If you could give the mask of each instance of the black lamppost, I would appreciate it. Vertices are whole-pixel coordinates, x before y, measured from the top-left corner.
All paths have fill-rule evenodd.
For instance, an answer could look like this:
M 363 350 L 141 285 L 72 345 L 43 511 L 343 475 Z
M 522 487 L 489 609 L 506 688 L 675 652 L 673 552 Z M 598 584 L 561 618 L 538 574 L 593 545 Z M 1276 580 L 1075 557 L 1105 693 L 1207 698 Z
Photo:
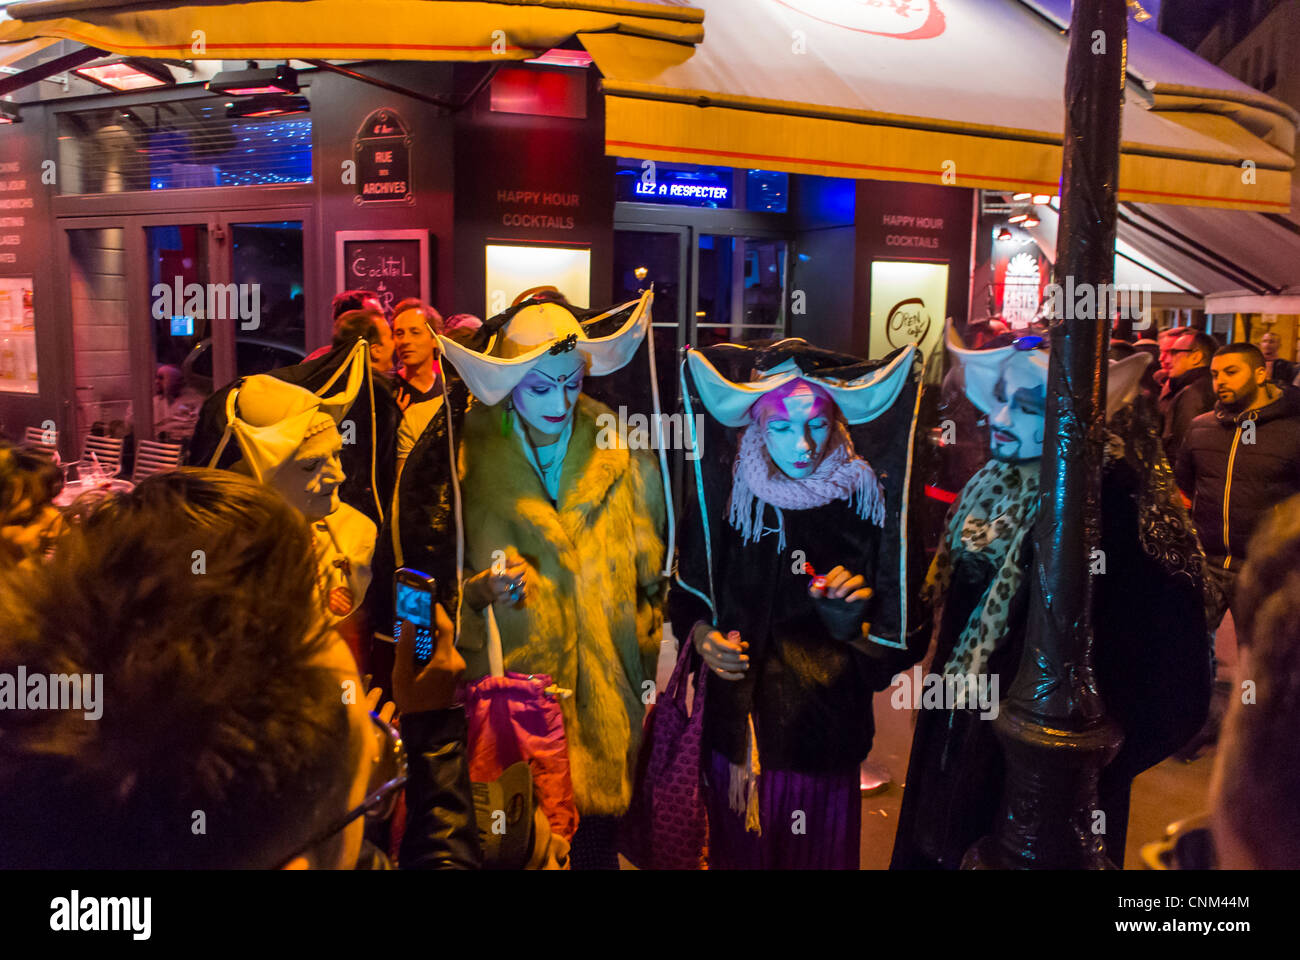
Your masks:
M 1052 318 L 1040 508 L 1035 529 L 1026 644 L 1019 671 L 994 726 L 1006 755 L 1006 781 L 996 831 L 970 849 L 965 867 L 1080 869 L 1108 867 L 1101 834 L 1095 831 L 1098 775 L 1119 749 L 1123 734 L 1105 715 L 1092 671 L 1092 587 L 1089 567 L 1099 539 L 1101 469 L 1105 410 L 1109 316 Z M 1127 0 L 1074 0 L 1066 79 L 1063 177 L 1055 281 L 1064 287 L 1067 276 L 1098 291 L 1113 280 L 1121 116 L 1126 74 Z

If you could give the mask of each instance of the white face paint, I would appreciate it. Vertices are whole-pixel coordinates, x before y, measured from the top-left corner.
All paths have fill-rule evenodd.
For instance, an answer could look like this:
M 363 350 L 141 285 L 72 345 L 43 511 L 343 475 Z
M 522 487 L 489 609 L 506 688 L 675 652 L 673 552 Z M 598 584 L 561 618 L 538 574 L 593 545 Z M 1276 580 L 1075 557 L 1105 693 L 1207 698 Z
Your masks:
M 339 506 L 338 488 L 345 478 L 341 463 L 342 437 L 332 424 L 329 428 L 311 436 L 301 445 L 290 460 L 275 473 L 272 484 L 290 504 L 301 512 L 308 521 L 320 520 L 334 512 Z
M 833 424 L 832 416 L 814 394 L 805 387 L 799 387 L 784 399 L 786 417 L 775 415 L 767 420 L 764 437 L 769 456 L 781 471 L 792 479 L 802 479 L 811 475 L 816 469 L 827 446 Z
M 558 437 L 572 419 L 585 374 L 585 363 L 581 355 L 574 351 L 554 355 L 546 354 L 511 393 L 514 408 L 524 422 L 538 434 Z
M 998 405 L 989 416 L 991 453 L 995 459 L 1006 461 L 1021 461 L 1037 459 L 1042 455 L 1045 425 L 1045 386 L 1042 379 L 1017 366 L 1006 366 L 993 394 Z

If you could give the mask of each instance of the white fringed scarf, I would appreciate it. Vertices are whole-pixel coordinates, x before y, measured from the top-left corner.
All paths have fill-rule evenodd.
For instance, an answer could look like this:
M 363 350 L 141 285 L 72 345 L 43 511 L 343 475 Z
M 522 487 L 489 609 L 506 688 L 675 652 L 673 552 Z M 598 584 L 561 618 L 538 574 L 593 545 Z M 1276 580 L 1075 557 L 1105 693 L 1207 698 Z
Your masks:
M 764 507 L 771 503 L 777 515 L 778 553 L 785 550 L 783 510 L 811 509 L 838 500 L 850 501 L 859 516 L 883 527 L 885 516 L 884 491 L 867 461 L 856 455 L 847 427 L 837 419 L 832 432 L 831 444 L 815 471 L 805 479 L 791 479 L 772 462 L 764 441 L 762 423 L 755 423 L 743 430 L 733 472 L 733 485 L 729 508 L 729 523 L 742 534 L 742 542 L 757 542 L 768 529 L 763 526 Z M 746 830 L 761 834 L 757 786 L 761 769 L 752 714 L 747 719 L 748 724 L 745 763 L 730 765 L 728 791 L 730 808 L 745 818 Z

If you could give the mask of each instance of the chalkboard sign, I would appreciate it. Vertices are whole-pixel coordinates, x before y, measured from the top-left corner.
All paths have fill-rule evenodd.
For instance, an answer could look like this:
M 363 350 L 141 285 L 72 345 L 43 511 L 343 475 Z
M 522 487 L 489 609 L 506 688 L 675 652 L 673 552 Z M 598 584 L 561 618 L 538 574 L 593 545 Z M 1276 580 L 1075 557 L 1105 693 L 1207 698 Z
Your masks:
M 430 298 L 428 230 L 394 230 L 390 231 L 340 231 L 336 233 L 336 247 L 338 290 L 367 289 L 376 291 L 390 318 L 393 307 L 404 298 L 417 297 L 428 303 Z

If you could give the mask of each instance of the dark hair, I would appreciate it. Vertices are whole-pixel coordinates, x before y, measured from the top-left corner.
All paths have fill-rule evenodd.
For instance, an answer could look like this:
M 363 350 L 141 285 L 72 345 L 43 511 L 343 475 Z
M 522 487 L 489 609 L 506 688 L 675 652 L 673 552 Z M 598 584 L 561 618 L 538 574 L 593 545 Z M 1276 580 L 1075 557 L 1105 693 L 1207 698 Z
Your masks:
M 59 467 L 47 456 L 40 452 L 13 445 L 0 439 L 0 522 L 4 522 L 13 510 L 25 501 L 30 500 L 35 507 L 42 507 L 54 499 L 63 488 L 63 474 Z
M 45 567 L 0 578 L 0 671 L 13 674 L 20 663 L 32 674 L 102 675 L 98 720 L 79 710 L 0 711 L 0 868 L 244 868 L 273 866 L 344 808 L 357 757 L 337 673 L 316 660 L 329 641 L 320 624 L 315 563 L 309 530 L 300 516 L 271 489 L 227 471 L 186 468 L 144 479 L 134 491 L 103 500 L 74 522 Z
M 378 293 L 371 290 L 356 289 L 344 291 L 338 294 L 332 299 L 332 315 L 336 324 L 343 314 L 350 311 L 364 309 L 366 300 L 381 302 Z
M 1213 354 L 1214 357 L 1224 356 L 1236 354 L 1241 355 L 1252 368 L 1264 368 L 1267 364 L 1258 346 L 1248 342 L 1241 341 L 1218 348 Z
M 418 298 L 411 297 L 400 301 L 394 308 L 392 316 L 394 320 L 401 314 L 409 310 L 415 310 L 421 313 L 434 332 L 440 334 L 444 332 L 443 320 L 438 311 Z
M 1194 352 L 1199 351 L 1204 359 L 1204 365 L 1208 366 L 1219 347 L 1218 343 L 1210 335 L 1198 330 L 1189 330 L 1179 336 L 1189 336 L 1193 339 L 1189 350 Z
M 1133 355 L 1137 352 L 1137 348 L 1130 342 L 1122 339 L 1112 338 L 1109 342 L 1109 359 L 1114 360 L 1125 359 Z
M 518 306 L 529 301 L 540 303 L 556 303 L 571 309 L 571 305 L 566 296 L 552 285 L 542 285 L 530 288 L 518 294 L 512 302 L 511 306 Z
M 351 310 L 341 315 L 336 322 L 332 344 L 332 348 L 353 343 L 359 338 L 364 339 L 369 343 L 379 342 L 380 334 L 377 324 L 381 323 L 388 324 L 381 312 L 373 310 Z
M 1300 742 L 1294 734 L 1300 727 L 1300 495 L 1281 503 L 1251 539 L 1233 607 L 1240 645 L 1249 651 L 1249 679 L 1255 683 L 1255 701 L 1247 706 L 1235 701 L 1230 708 L 1220 746 L 1222 769 L 1220 808 L 1260 869 L 1300 869 L 1300 806 L 1294 801 L 1300 790 Z

